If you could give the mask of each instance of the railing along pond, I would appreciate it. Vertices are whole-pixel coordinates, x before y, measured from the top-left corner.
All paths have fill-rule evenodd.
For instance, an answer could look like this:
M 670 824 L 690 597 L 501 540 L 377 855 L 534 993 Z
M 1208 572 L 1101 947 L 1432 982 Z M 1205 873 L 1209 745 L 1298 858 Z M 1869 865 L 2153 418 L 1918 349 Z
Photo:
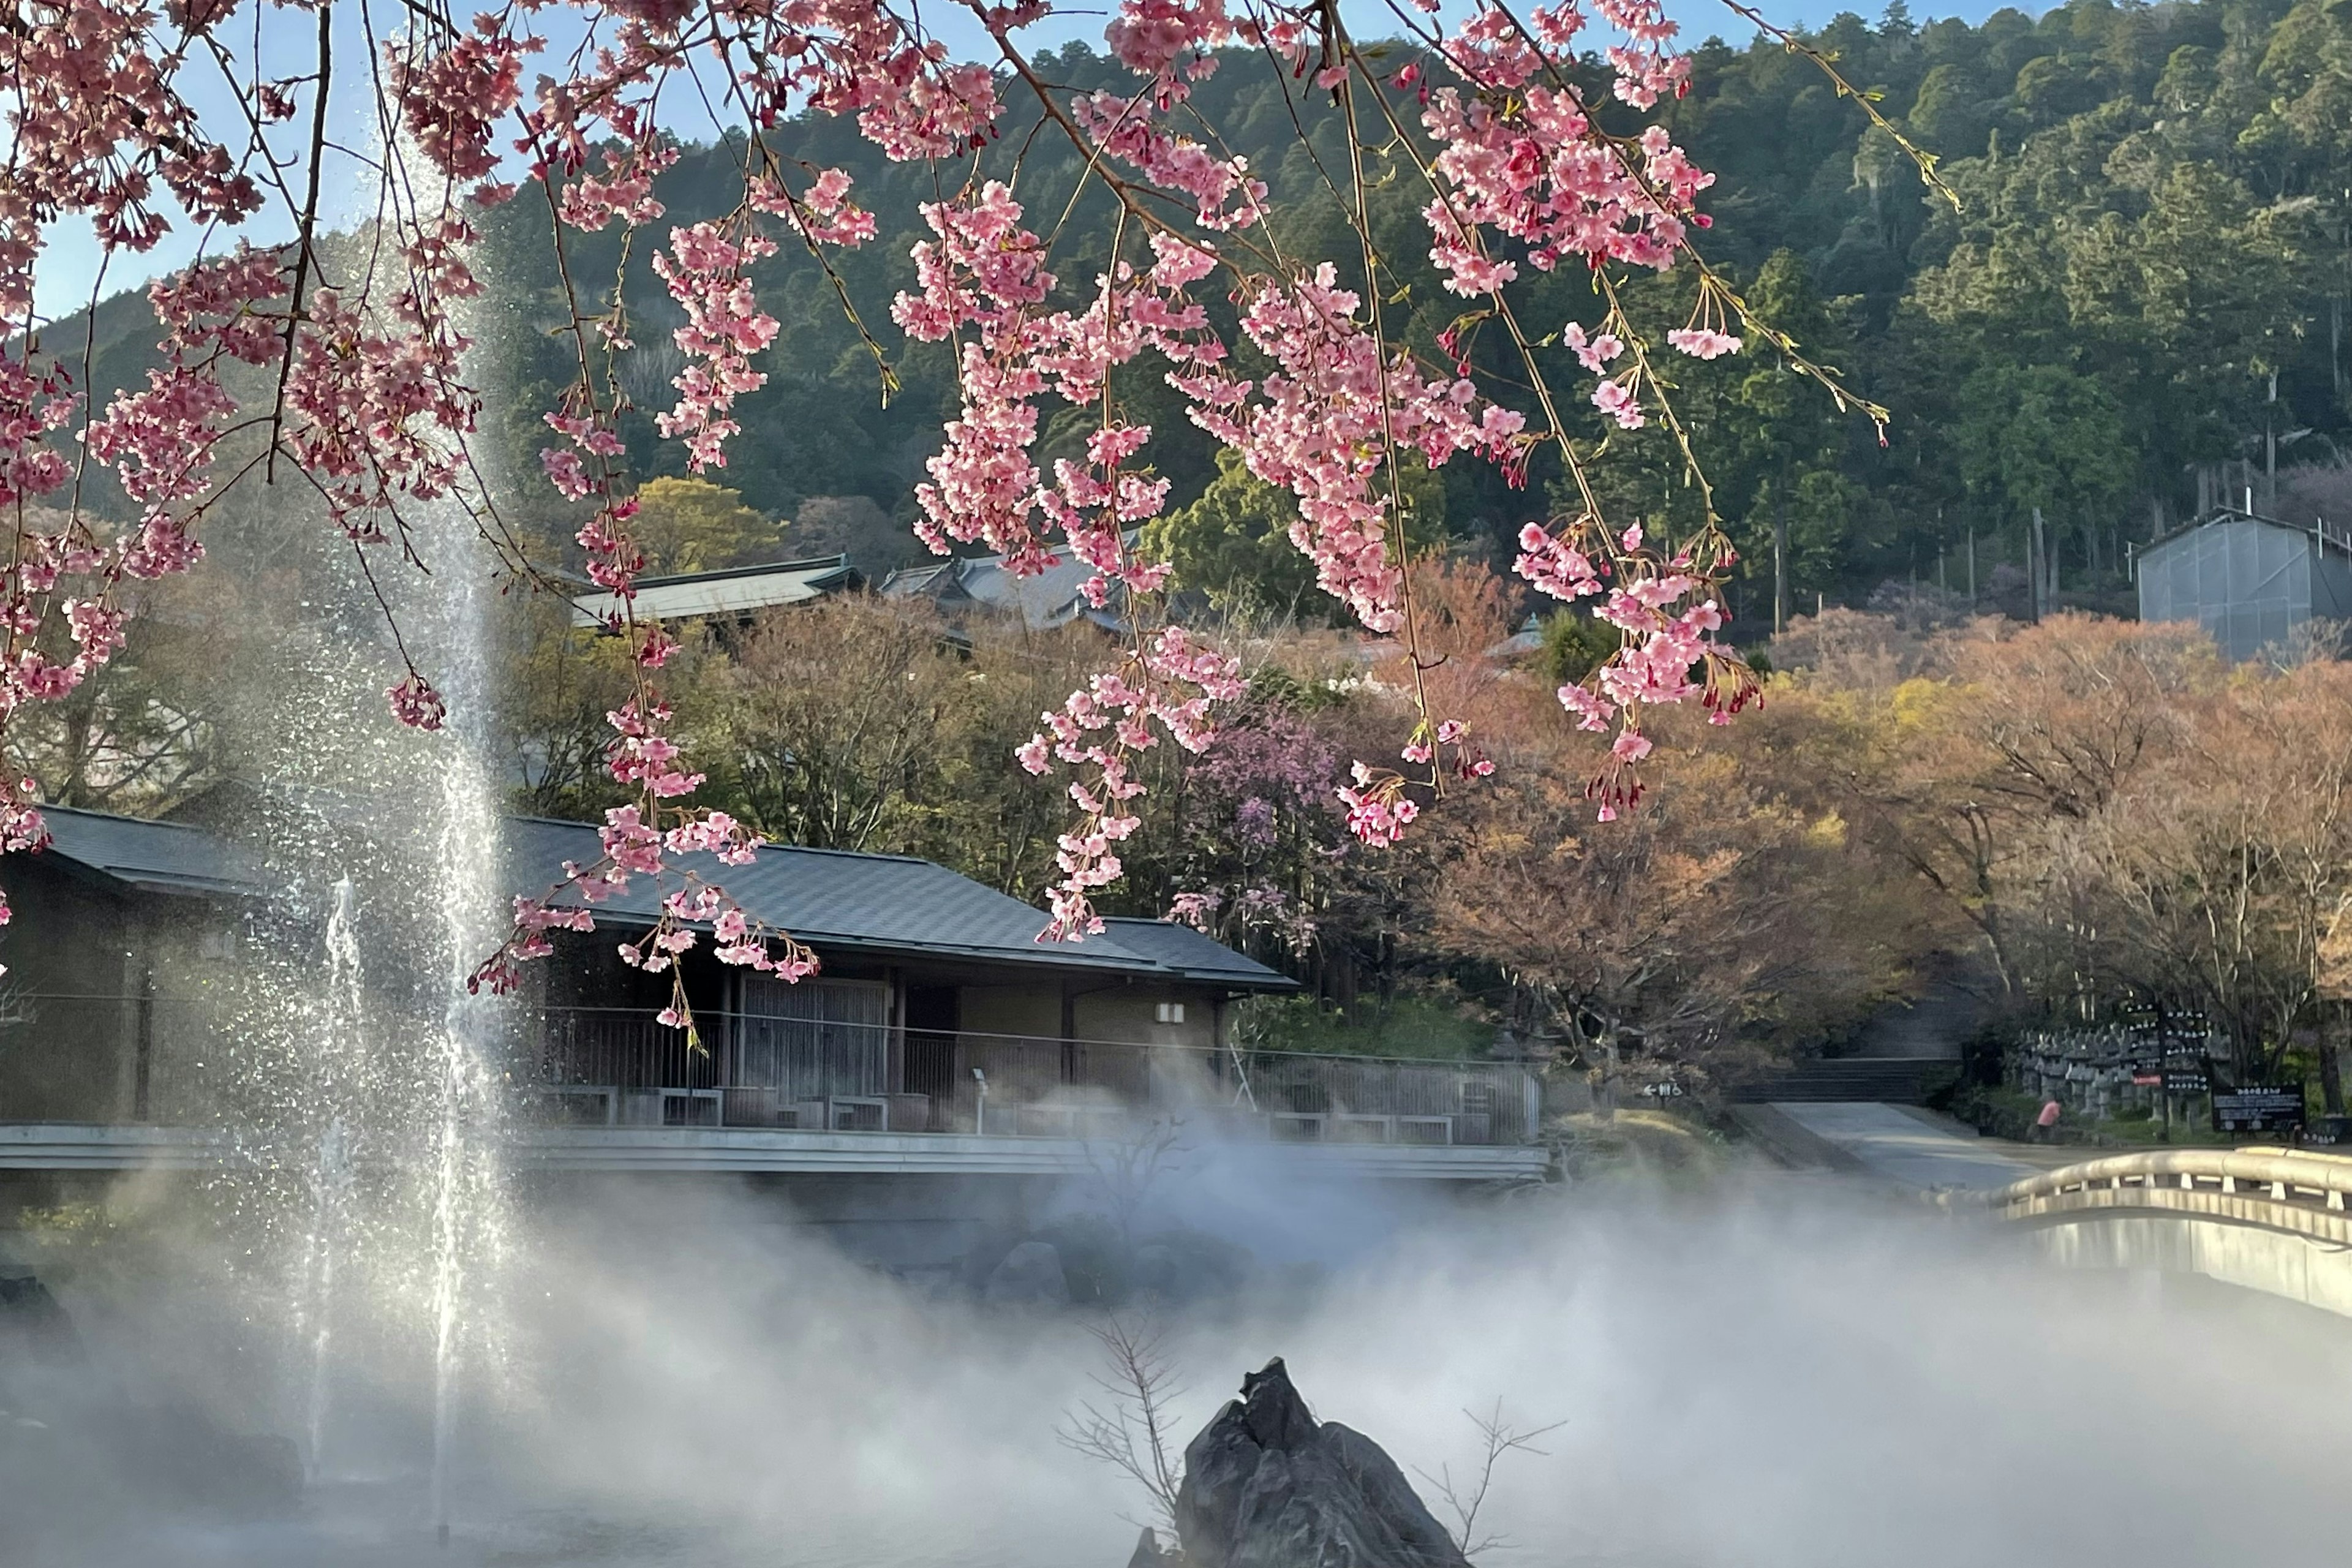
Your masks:
M 1003 1135 L 1083 1136 L 1145 1116 L 1196 1111 L 1269 1137 L 1310 1142 L 1512 1144 L 1534 1142 L 1541 1119 L 1540 1080 L 1520 1064 L 1381 1058 L 898 1027 L 755 1015 L 700 1014 L 696 1041 L 638 1013 L 594 1009 L 547 1009 L 535 1034 L 539 1112 L 554 1120 L 587 1124 L 818 1128 L 835 1131 L 954 1131 Z
M 499 1041 L 521 1117 L 572 1125 L 980 1133 L 994 1136 L 1111 1136 L 1139 1116 L 1213 1119 L 1235 1133 L 1304 1142 L 1515 1145 L 1536 1141 L 1542 1114 L 1540 1079 L 1519 1063 L 1395 1059 L 909 1028 L 752 1014 L 701 1014 L 695 1039 L 635 1009 L 516 1009 L 503 1013 Z M 230 1003 L 129 996 L 19 995 L 0 1000 L 0 1121 L 213 1125 L 266 1114 L 305 1048 L 297 1025 Z

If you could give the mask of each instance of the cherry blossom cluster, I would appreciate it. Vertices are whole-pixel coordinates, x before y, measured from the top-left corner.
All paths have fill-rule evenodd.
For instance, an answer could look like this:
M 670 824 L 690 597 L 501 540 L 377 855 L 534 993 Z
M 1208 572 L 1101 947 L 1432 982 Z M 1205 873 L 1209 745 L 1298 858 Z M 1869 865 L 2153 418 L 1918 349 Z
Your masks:
M 1391 542 L 1394 466 L 1409 452 L 1435 468 L 1460 452 L 1511 455 L 1526 422 L 1522 415 L 1484 399 L 1468 378 L 1425 374 L 1409 353 L 1388 353 L 1359 316 L 1359 295 L 1338 285 L 1335 267 L 1324 262 L 1309 276 L 1257 289 L 1242 318 L 1243 332 L 1279 368 L 1257 384 L 1214 371 L 1169 378 L 1193 401 L 1192 420 L 1242 453 L 1254 475 L 1291 490 L 1299 509 L 1291 541 L 1317 564 L 1318 586 L 1344 603 L 1370 630 L 1390 633 L 1402 625 L 1402 557 Z
M 1016 752 L 1026 771 L 1042 776 L 1057 761 L 1078 772 L 1066 789 L 1081 817 L 1080 825 L 1057 839 L 1057 864 L 1064 876 L 1050 896 L 1050 921 L 1039 940 L 1076 941 L 1104 929 L 1089 894 L 1118 879 L 1122 867 L 1116 847 L 1141 825 L 1132 805 L 1145 788 L 1133 775 L 1135 755 L 1158 744 L 1160 730 L 1191 752 L 1202 751 L 1211 736 L 1207 717 L 1211 704 L 1240 695 L 1239 661 L 1203 646 L 1181 627 L 1170 626 L 1150 637 L 1123 671 L 1099 673 L 1055 710 L 1041 714 L 1042 729 Z
M 261 189 L 224 146 L 208 138 L 173 83 L 175 58 L 158 44 L 154 16 L 142 5 L 79 0 L 21 8 L 0 32 L 0 69 L 9 77 L 9 173 L 0 183 L 0 500 L 14 519 L 14 546 L 0 583 L 0 729 L 25 703 L 62 699 L 122 644 L 123 622 L 112 588 L 123 574 L 160 575 L 192 564 L 197 551 L 184 532 L 184 506 L 205 487 L 201 476 L 228 404 L 214 380 L 181 362 L 183 323 L 166 320 L 165 364 L 120 406 L 99 462 L 120 464 L 126 491 L 146 510 L 143 521 L 110 540 L 73 512 L 49 513 L 42 504 L 66 488 L 74 472 L 62 437 L 80 409 L 69 374 L 41 349 L 33 313 L 36 273 L 50 226 L 75 216 L 86 219 L 108 251 L 145 252 L 170 228 L 163 206 L 233 228 L 258 208 Z M 33 783 L 18 780 L 0 805 L 0 854 L 33 848 L 47 841 Z M 52 621 L 64 622 L 76 652 L 61 662 L 37 645 Z M 202 300 L 190 303 L 189 319 L 205 313 Z
M 1473 300 L 1498 296 L 1526 265 L 1548 272 L 1573 259 L 1598 270 L 1611 263 L 1664 271 L 1687 250 L 1690 230 L 1709 226 L 1696 199 L 1714 182 L 1655 124 L 1629 138 L 1612 135 L 1594 123 L 1592 107 L 1561 67 L 1589 18 L 1576 0 L 1555 6 L 1534 5 L 1523 20 L 1499 6 L 1479 5 L 1450 36 L 1428 37 L 1432 55 L 1456 76 L 1456 84 L 1431 88 L 1417 62 L 1398 74 L 1393 85 L 1418 88 L 1422 126 L 1435 148 L 1426 168 L 1436 193 L 1423 211 L 1433 239 L 1429 255 L 1454 292 Z M 1622 36 L 1604 51 L 1614 98 L 1642 110 L 1687 89 L 1689 59 L 1674 47 L 1678 29 L 1657 0 L 1591 0 L 1591 8 Z M 1639 363 L 1607 369 L 1625 348 L 1614 310 L 1610 323 L 1588 341 L 1580 325 L 1568 322 L 1561 335 L 1586 369 L 1600 377 L 1590 396 L 1593 405 L 1622 428 L 1640 429 L 1647 420 L 1639 393 L 1648 373 Z M 1703 290 L 1698 316 L 1666 337 L 1670 347 L 1705 360 L 1739 351 L 1743 342 L 1722 323 L 1716 295 Z
M 1245 885 L 1229 895 L 1217 889 L 1176 892 L 1163 918 L 1171 923 L 1186 925 L 1215 939 L 1231 939 L 1269 931 L 1295 953 L 1309 950 L 1318 929 L 1317 921 L 1282 889 L 1261 885 Z
M 1337 795 L 1347 808 L 1348 828 L 1364 845 L 1378 847 L 1394 844 L 1420 814 L 1420 804 L 1407 792 L 1405 777 L 1392 769 L 1376 768 L 1360 761 L 1352 764 L 1353 785 L 1340 787 Z
M 690 362 L 672 381 L 681 396 L 674 410 L 656 416 L 663 436 L 684 440 L 693 472 L 725 465 L 723 443 L 741 428 L 730 416 L 735 398 L 766 384 L 766 374 L 751 369 L 751 357 L 767 349 L 780 329 L 777 320 L 757 307 L 749 271 L 752 263 L 776 253 L 775 242 L 753 229 L 731 237 L 718 225 L 704 223 L 671 230 L 671 251 L 655 257 L 652 264 L 688 318 L 673 335 Z
M 756 3 L 604 12 L 614 31 L 589 70 L 570 80 L 543 79 L 520 117 L 530 176 L 546 187 L 560 222 L 587 231 L 653 224 L 666 214 L 653 183 L 677 159 L 652 110 L 662 85 L 696 47 L 709 47 L 727 62 L 733 91 L 763 130 L 800 107 L 857 115 L 862 130 L 895 157 L 949 157 L 982 139 L 1000 107 L 986 70 L 952 62 L 871 0 L 824 0 L 784 6 Z M 518 983 L 517 963 L 550 952 L 547 931 L 593 930 L 593 918 L 567 892 L 593 904 L 640 876 L 664 888 L 654 930 L 621 949 L 629 963 L 676 975 L 675 959 L 708 928 L 719 960 L 798 979 L 815 966 L 810 950 L 754 920 L 719 886 L 675 858 L 708 852 L 724 865 L 748 862 L 757 842 L 728 816 L 686 802 L 702 782 L 666 731 L 673 715 L 650 682 L 678 645 L 666 630 L 635 616 L 635 581 L 646 561 L 629 531 L 637 507 L 619 469 L 618 405 L 600 397 L 590 367 L 593 352 L 632 347 L 616 292 L 610 311 L 574 319 L 582 370 L 545 423 L 565 441 L 541 452 L 542 468 L 560 494 L 594 508 L 578 535 L 591 579 L 613 596 L 612 629 L 629 640 L 639 678 L 637 691 L 613 713 L 608 768 L 639 800 L 604 827 L 604 857 L 541 898 L 518 900 L 514 931 L 475 979 L 501 990 Z M 673 337 L 688 362 L 673 381 L 679 401 L 656 419 L 662 434 L 685 444 L 690 469 L 723 466 L 737 398 L 766 383 L 752 361 L 773 343 L 779 323 L 757 304 L 751 271 L 778 248 L 761 219 L 775 218 L 809 247 L 857 246 L 875 233 L 874 218 L 849 200 L 850 178 L 839 170 L 815 170 L 797 195 L 772 166 L 747 174 L 741 204 L 724 219 L 677 226 L 651 264 L 687 318 Z M 509 13 L 480 17 L 461 64 L 411 73 L 432 89 L 467 91 L 481 112 L 438 112 L 439 135 L 425 146 L 453 181 L 480 177 L 479 199 L 505 199 L 509 188 L 490 182 L 497 114 L 516 102 L 512 61 L 542 43 L 509 36 Z M 692 1029 L 681 980 L 664 1021 Z
M 1586 679 L 1559 687 L 1558 700 L 1586 731 L 1607 733 L 1616 725 L 1608 763 L 1587 788 L 1603 822 L 1638 803 L 1642 791 L 1638 767 L 1654 747 L 1640 727 L 1644 708 L 1699 700 L 1717 725 L 1761 700 L 1760 685 L 1748 666 L 1710 640 L 1727 619 L 1713 587 L 1733 559 L 1727 547 L 1717 546 L 1707 558 L 1693 548 L 1668 554 L 1648 548 L 1639 524 L 1609 540 L 1590 516 L 1575 519 L 1558 532 L 1534 522 L 1523 528 L 1516 570 L 1541 591 L 1562 600 L 1601 595 L 1595 615 L 1620 633 L 1620 645 Z M 1614 558 L 1613 588 L 1601 581 L 1612 569 L 1592 558 L 1605 550 Z
M 1471 737 L 1466 724 L 1460 721 L 1448 719 L 1431 723 L 1423 721 L 1400 752 L 1403 760 L 1421 766 L 1443 767 L 1455 777 L 1465 782 L 1493 776 L 1495 763 Z
M 691 1023 L 676 960 L 699 942 L 699 928 L 708 928 L 719 960 L 795 981 L 815 972 L 818 965 L 813 950 L 753 918 L 700 870 L 677 865 L 683 858 L 707 856 L 722 867 L 751 864 L 761 841 L 725 812 L 704 811 L 660 827 L 635 805 L 610 808 L 599 831 L 601 858 L 592 863 L 564 862 L 564 879 L 543 894 L 514 899 L 512 929 L 502 945 L 468 977 L 469 988 L 509 993 L 521 984 L 521 964 L 553 953 L 552 931 L 587 932 L 594 929 L 593 908 L 625 894 L 640 876 L 655 883 L 655 922 L 639 938 L 618 945 L 622 960 L 650 973 L 670 973 L 679 980 L 662 1021 L 684 1028 Z
M 524 65 L 550 53 L 541 0 L 507 0 L 469 21 L 419 8 L 373 61 L 401 137 L 438 177 L 387 179 L 387 210 L 366 266 L 335 265 L 283 177 L 325 153 L 269 140 L 335 86 L 324 56 L 315 75 L 270 79 L 255 58 L 234 145 L 206 127 L 176 86 L 184 61 L 233 60 L 237 0 L 154 12 L 133 0 L 42 0 L 0 34 L 12 160 L 0 187 L 0 503 L 16 502 L 17 546 L 0 580 L 0 728 L 22 703 L 61 698 L 124 642 L 118 584 L 194 566 L 202 518 L 226 485 L 249 473 L 310 488 L 355 548 L 406 542 L 402 507 L 471 491 L 467 449 L 483 403 L 465 374 L 475 212 L 535 186 L 562 234 L 649 227 L 669 217 L 656 184 L 679 154 L 662 125 L 663 93 L 704 92 L 748 132 L 741 200 L 724 215 L 680 215 L 649 263 L 682 312 L 676 404 L 655 417 L 696 470 L 719 466 L 780 329 L 758 299 L 754 273 L 787 242 L 827 258 L 877 232 L 840 170 L 789 167 L 761 138 L 802 113 L 845 117 L 889 157 L 946 171 L 993 136 L 1007 90 L 1025 91 L 1118 204 L 1119 234 L 1097 274 L 1065 284 L 1008 180 L 972 177 L 924 206 L 914 286 L 891 310 L 909 339 L 952 344 L 960 404 L 919 491 L 920 535 L 937 551 L 979 542 L 1031 574 L 1071 552 L 1094 571 L 1085 593 L 1137 627 L 1128 658 L 1065 701 L 1019 756 L 1033 772 L 1066 767 L 1079 823 L 1064 838 L 1048 936 L 1083 936 L 1136 820 L 1135 754 L 1165 735 L 1196 751 L 1239 684 L 1232 661 L 1150 616 L 1168 569 L 1131 555 L 1133 531 L 1166 502 L 1147 426 L 1120 414 L 1121 389 L 1140 374 L 1165 378 L 1193 420 L 1297 501 L 1292 540 L 1366 627 L 1412 641 L 1399 469 L 1476 456 L 1519 479 L 1544 431 L 1484 390 L 1459 331 L 1447 331 L 1448 366 L 1425 364 L 1326 259 L 1286 256 L 1268 220 L 1265 184 L 1201 121 L 1193 89 L 1224 60 L 1267 56 L 1287 79 L 1344 101 L 1360 146 L 1391 142 L 1423 163 L 1433 256 L 1453 289 L 1491 317 L 1521 268 L 1666 268 L 1686 249 L 1708 180 L 1662 130 L 1605 131 L 1567 68 L 1589 25 L 1605 24 L 1608 91 L 1637 111 L 1683 91 L 1690 69 L 1660 0 L 1560 0 L 1517 14 L 1481 0 L 1444 29 L 1433 0 L 1398 12 L 1423 47 L 1381 89 L 1329 7 L 1203 0 L 1120 0 L 1105 36 L 1135 90 L 1066 92 L 1039 79 L 1018 43 L 1050 0 L 971 1 L 1003 59 L 964 62 L 884 0 L 581 0 L 561 66 L 526 85 Z M 719 959 L 796 978 L 814 958 L 748 916 L 690 858 L 740 866 L 757 847 L 741 824 L 691 803 L 701 779 L 673 739 L 658 674 L 678 644 L 635 608 L 643 555 L 610 357 L 634 347 L 619 286 L 570 305 L 575 377 L 546 412 L 545 479 L 584 514 L 576 539 L 635 670 L 634 693 L 613 711 L 608 768 L 633 797 L 602 826 L 602 858 L 517 907 L 513 932 L 476 979 L 505 989 L 558 931 L 591 931 L 593 907 L 646 882 L 653 929 L 625 950 L 640 966 L 667 973 L 706 931 Z M 1618 762 L 1639 763 L 1643 706 L 1701 696 L 1722 718 L 1753 699 L 1753 679 L 1712 643 L 1722 556 L 1658 558 L 1634 537 L 1584 522 L 1529 534 L 1519 569 L 1547 593 L 1598 598 L 1626 646 L 1569 705 L 1589 722 L 1620 722 Z M 146 383 L 89 410 L 32 329 L 33 271 L 51 225 L 81 216 L 111 251 L 149 249 L 178 215 L 227 241 L 151 292 L 164 335 Z M 1426 713 L 1404 753 L 1427 779 L 1362 767 L 1339 798 L 1366 842 L 1391 842 L 1422 809 L 1412 791 L 1493 768 L 1456 722 Z M 1561 328 L 1605 416 L 1638 429 L 1664 395 L 1613 299 L 1600 329 Z M 86 455 L 114 472 L 139 515 L 117 526 L 36 510 L 69 485 L 74 420 Z M 1034 448 L 1048 400 L 1096 414 L 1084 454 L 1041 468 Z M 1739 350 L 1718 295 L 1709 293 L 1668 345 L 1704 359 Z M 440 728 L 446 703 L 413 663 L 386 693 L 403 723 Z M 299 237 L 266 248 L 236 238 L 280 192 Z M 1245 376 L 1211 321 L 1210 279 L 1261 364 Z M 0 852 L 40 838 L 28 795 L 0 814 Z

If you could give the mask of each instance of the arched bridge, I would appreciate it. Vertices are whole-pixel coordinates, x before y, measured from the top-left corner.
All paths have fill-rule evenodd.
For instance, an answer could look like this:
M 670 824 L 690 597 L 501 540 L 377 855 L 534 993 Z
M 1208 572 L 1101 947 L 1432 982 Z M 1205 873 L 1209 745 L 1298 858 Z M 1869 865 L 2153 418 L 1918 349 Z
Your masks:
M 1984 1195 L 1997 1218 L 2030 1229 L 2036 1247 L 2054 1260 L 2073 1266 L 2190 1272 L 2294 1300 L 2343 1316 L 2352 1311 L 2352 1158 L 2279 1149 L 2149 1151 L 2101 1158 L 2028 1176 Z

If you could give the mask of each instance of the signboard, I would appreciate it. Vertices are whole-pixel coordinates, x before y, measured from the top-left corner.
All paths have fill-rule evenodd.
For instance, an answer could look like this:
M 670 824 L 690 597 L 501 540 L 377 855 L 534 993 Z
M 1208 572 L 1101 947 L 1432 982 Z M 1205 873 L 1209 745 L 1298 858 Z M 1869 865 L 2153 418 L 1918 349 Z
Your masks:
M 2131 1077 L 2131 1082 L 2136 1087 L 2162 1087 L 2166 1077 L 2160 1070 L 2151 1068 L 2134 1067 Z
M 2203 1071 L 2166 1068 L 2162 1074 L 2165 1093 L 2179 1095 L 2201 1095 L 2208 1092 L 2210 1083 Z
M 2300 1087 L 2249 1085 L 2233 1091 L 2219 1092 L 2212 1096 L 2214 1121 L 2219 1131 L 2255 1132 L 2282 1131 L 2300 1127 L 2305 1120 L 2305 1098 Z
M 1682 1097 L 1685 1091 L 1680 1084 L 1670 1081 L 1649 1083 L 1642 1091 L 1644 1096 L 1658 1099 Z

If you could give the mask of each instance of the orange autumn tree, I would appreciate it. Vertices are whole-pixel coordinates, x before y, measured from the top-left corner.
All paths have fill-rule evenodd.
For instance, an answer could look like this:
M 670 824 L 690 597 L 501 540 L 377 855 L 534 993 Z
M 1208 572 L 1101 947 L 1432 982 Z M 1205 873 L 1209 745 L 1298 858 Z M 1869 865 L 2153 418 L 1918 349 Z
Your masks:
M 1903 911 L 1900 887 L 1850 834 L 1842 816 L 1778 790 L 1770 775 L 1714 732 L 1688 724 L 1656 731 L 1663 762 L 1641 811 L 1610 825 L 1596 825 L 1585 788 L 1591 758 L 1580 747 L 1561 747 L 1465 816 L 1456 841 L 1459 858 L 1432 900 L 1432 940 L 1494 964 L 1542 1003 L 1559 1031 L 1599 1078 L 1608 1104 L 1631 1065 L 1693 1085 L 1727 1082 L 1767 1069 L 1808 1039 L 1853 1022 L 1897 989 L 1916 948 L 1916 924 Z M 1744 731 L 1768 741 L 1775 713 L 1769 707 Z

